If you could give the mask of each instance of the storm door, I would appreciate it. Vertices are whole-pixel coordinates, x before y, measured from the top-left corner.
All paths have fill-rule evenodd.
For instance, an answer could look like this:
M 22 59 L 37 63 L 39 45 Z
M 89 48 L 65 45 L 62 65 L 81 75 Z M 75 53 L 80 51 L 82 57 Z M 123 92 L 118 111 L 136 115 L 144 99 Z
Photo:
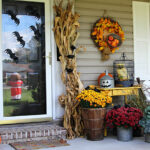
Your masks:
M 46 12 L 45 6 L 50 4 L 47 0 L 39 1 L 41 0 L 34 1 L 36 0 L 31 1 L 31 0 L 10 1 L 2 0 L 2 32 L 1 36 L 2 44 L 1 43 L 2 49 L 1 55 L 2 65 L 1 63 L 2 71 L 2 95 L 3 99 L 1 113 L 1 120 L 9 121 L 14 120 L 20 122 L 25 122 L 31 119 L 34 121 L 35 118 L 36 120 L 51 117 L 51 77 L 50 79 L 51 68 L 50 63 L 47 56 L 50 54 L 50 43 L 47 38 L 50 34 L 48 35 L 50 28 L 49 22 L 46 20 L 46 16 L 50 15 L 48 10 Z M 18 120 L 23 120 L 19 121 Z

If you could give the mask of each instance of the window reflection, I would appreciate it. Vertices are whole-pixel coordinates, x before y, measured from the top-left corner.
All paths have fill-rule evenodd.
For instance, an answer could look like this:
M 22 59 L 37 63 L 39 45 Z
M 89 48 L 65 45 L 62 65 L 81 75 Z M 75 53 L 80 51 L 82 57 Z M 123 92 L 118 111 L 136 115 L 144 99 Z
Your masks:
M 44 5 L 41 3 L 17 2 L 8 2 L 5 0 L 3 3 L 2 26 L 2 34 L 3 64 L 3 86 L 4 112 L 4 116 L 10 116 L 31 115 L 46 114 L 46 108 L 45 71 L 45 60 L 43 56 L 45 56 L 45 37 L 44 26 L 45 22 L 44 17 Z

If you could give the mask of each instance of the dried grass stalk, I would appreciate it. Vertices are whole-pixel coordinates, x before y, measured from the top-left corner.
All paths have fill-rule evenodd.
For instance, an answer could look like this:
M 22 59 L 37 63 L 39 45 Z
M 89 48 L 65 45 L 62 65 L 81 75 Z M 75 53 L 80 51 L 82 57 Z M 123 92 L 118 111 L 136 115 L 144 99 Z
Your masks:
M 79 36 L 79 34 L 78 30 L 80 26 L 79 21 L 78 23 L 79 16 L 80 15 L 76 13 L 72 13 L 72 11 L 73 3 L 72 3 L 68 0 L 68 3 L 66 9 L 63 9 L 62 6 L 63 0 L 61 0 L 59 4 L 57 6 L 55 3 L 54 9 L 56 13 L 55 22 L 54 21 L 55 24 L 53 29 L 55 37 L 55 40 L 59 50 L 61 56 L 60 57 L 62 72 L 61 76 L 62 80 L 66 87 L 66 95 L 62 94 L 59 98 L 59 101 L 61 105 L 65 107 L 64 120 L 64 127 L 67 129 L 68 133 L 68 138 L 71 139 L 82 134 L 83 126 L 81 120 L 81 113 L 79 108 L 79 104 L 75 99 L 76 97 L 79 93 L 84 88 L 82 82 L 80 81 L 80 77 L 78 71 L 77 73 L 76 55 L 78 52 L 80 48 L 79 48 L 75 50 L 75 44 Z M 70 56 L 74 57 L 72 58 L 68 57 Z

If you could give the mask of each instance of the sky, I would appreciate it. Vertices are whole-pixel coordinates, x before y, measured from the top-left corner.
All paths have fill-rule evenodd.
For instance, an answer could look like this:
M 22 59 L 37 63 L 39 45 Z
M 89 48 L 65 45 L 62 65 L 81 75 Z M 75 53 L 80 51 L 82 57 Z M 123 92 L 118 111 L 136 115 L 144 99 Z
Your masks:
M 29 44 L 28 44 L 31 39 L 34 39 L 31 37 L 35 35 L 34 34 L 29 27 L 32 25 L 36 26 L 36 23 L 41 23 L 41 19 L 39 19 L 39 20 L 32 16 L 22 15 L 17 15 L 17 17 L 20 21 L 20 24 L 18 25 L 16 25 L 14 21 L 13 21 L 9 15 L 5 14 L 3 14 L 2 17 L 2 45 L 3 55 L 3 59 L 9 59 L 9 55 L 4 52 L 5 49 L 10 49 L 14 52 L 15 52 L 22 47 L 19 42 L 17 42 L 16 38 L 12 33 L 12 32 L 17 31 L 19 32 L 22 37 L 23 35 L 23 39 L 26 43 L 27 44 L 23 47 L 30 50 Z

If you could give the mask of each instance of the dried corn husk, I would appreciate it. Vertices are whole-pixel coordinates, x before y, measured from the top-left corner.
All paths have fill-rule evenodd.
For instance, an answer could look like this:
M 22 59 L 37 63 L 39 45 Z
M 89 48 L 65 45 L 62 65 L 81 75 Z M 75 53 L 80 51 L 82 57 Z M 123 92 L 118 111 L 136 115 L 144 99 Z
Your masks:
M 75 99 L 80 92 L 84 89 L 82 82 L 81 82 L 79 73 L 77 72 L 76 55 L 80 49 L 80 47 L 75 50 L 71 50 L 71 46 L 75 46 L 77 40 L 79 36 L 79 34 L 78 30 L 80 26 L 79 21 L 78 23 L 79 15 L 80 14 L 75 13 L 74 15 L 72 12 L 73 3 L 72 3 L 68 0 L 68 3 L 66 9 L 63 9 L 62 6 L 63 0 L 61 0 L 59 4 L 54 6 L 54 9 L 56 13 L 56 17 L 55 18 L 53 32 L 54 30 L 55 40 L 57 45 L 61 56 L 60 57 L 59 56 L 62 70 L 61 78 L 66 87 L 66 94 L 62 94 L 59 98 L 59 101 L 61 105 L 65 107 L 64 120 L 64 127 L 67 129 L 68 133 L 67 137 L 70 139 L 74 138 L 74 137 L 82 135 L 83 129 L 83 125 L 81 121 L 81 113 L 79 107 L 79 102 Z M 74 55 L 74 57 L 72 58 L 68 58 L 67 56 L 69 55 Z M 73 71 L 71 72 L 67 72 L 66 68 Z

